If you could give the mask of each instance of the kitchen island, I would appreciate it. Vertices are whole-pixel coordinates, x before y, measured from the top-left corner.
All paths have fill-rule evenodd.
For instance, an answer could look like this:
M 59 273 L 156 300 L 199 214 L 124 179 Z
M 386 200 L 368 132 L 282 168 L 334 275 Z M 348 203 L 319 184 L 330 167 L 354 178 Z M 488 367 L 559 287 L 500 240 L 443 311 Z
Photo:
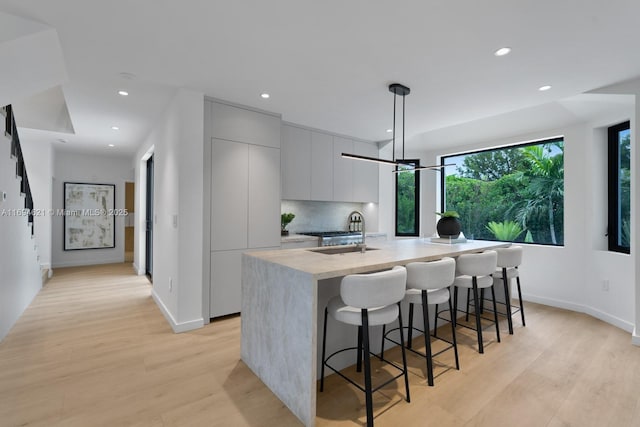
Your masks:
M 339 293 L 339 284 L 342 277 L 349 274 L 366 273 L 383 270 L 416 261 L 428 261 L 500 247 L 509 246 L 501 242 L 476 241 L 454 244 L 435 244 L 423 239 L 404 239 L 376 243 L 365 252 L 332 253 L 336 248 L 298 249 L 251 252 L 243 254 L 242 265 L 241 358 L 258 377 L 272 390 L 306 426 L 315 426 L 316 398 L 319 346 L 317 338 L 321 332 L 321 316 L 328 299 Z M 326 345 L 333 348 L 344 344 L 345 337 L 334 334 L 335 339 Z M 346 358 L 341 364 L 347 365 Z

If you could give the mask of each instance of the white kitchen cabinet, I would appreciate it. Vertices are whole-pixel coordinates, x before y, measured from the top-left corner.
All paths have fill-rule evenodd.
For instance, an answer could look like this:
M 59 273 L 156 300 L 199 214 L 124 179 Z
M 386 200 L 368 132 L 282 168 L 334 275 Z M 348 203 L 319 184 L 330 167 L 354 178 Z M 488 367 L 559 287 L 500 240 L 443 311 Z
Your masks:
M 213 138 L 212 142 L 211 177 L 211 250 L 224 250 L 247 248 L 248 232 L 247 226 L 248 218 L 248 206 L 247 201 L 249 196 L 248 189 L 249 177 L 248 173 L 249 145 L 217 139 Z
M 223 251 L 211 252 L 211 281 L 210 304 L 210 317 L 217 317 L 240 312 L 241 308 L 241 263 L 242 253 L 246 250 Z
M 281 138 L 280 134 L 281 120 L 279 116 L 255 111 L 206 99 L 206 115 L 207 136 L 211 135 L 211 156 L 205 168 L 210 185 L 208 205 L 210 209 L 210 255 L 205 271 L 209 285 L 209 317 L 216 317 L 239 312 L 241 308 L 241 258 L 243 252 L 258 248 L 280 249 L 281 157 L 280 152 Z
M 354 148 L 353 140 L 340 137 L 333 137 L 333 148 L 333 201 L 349 202 L 353 202 L 353 166 L 354 160 L 341 157 L 341 153 L 354 153 Z
M 282 198 L 288 200 L 311 200 L 311 193 L 312 177 L 310 172 L 310 168 L 312 164 L 312 132 L 307 129 L 286 125 L 282 126 L 282 144 L 281 149 L 282 165 Z
M 379 167 L 377 163 L 361 161 L 353 161 L 353 202 L 378 202 L 379 171 Z M 376 145 L 359 141 L 353 141 L 354 150 L 354 154 L 377 158 L 379 157 L 379 152 Z
M 318 201 L 333 201 L 333 184 L 334 180 L 333 171 L 333 136 L 324 133 L 313 131 L 311 134 L 311 162 L 310 166 L 311 180 L 311 190 L 310 199 Z
M 268 147 L 249 145 L 248 180 L 248 248 L 259 248 L 279 246 L 281 238 L 280 233 L 280 208 L 281 204 L 280 189 L 280 150 Z
M 211 113 L 211 134 L 214 138 L 280 148 L 281 138 L 281 121 L 280 117 L 222 103 L 212 102 Z

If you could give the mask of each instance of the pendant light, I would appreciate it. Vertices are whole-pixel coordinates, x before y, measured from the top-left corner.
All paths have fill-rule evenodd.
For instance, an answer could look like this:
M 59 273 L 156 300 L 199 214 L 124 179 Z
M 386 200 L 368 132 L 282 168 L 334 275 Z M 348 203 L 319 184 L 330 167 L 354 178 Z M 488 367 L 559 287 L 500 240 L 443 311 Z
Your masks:
M 434 170 L 438 170 L 450 165 L 439 165 L 427 166 L 415 165 L 414 161 L 404 159 L 405 152 L 404 148 L 405 144 L 405 98 L 410 92 L 410 88 L 398 83 L 392 83 L 388 88 L 394 95 L 392 139 L 392 155 L 393 159 L 389 160 L 371 157 L 346 153 L 342 153 L 342 157 L 351 159 L 392 165 L 396 166 L 392 173 L 406 172 L 427 169 Z M 402 157 L 395 159 L 396 121 L 396 112 L 397 96 L 402 96 Z M 411 168 L 399 168 L 399 166 L 408 166 Z

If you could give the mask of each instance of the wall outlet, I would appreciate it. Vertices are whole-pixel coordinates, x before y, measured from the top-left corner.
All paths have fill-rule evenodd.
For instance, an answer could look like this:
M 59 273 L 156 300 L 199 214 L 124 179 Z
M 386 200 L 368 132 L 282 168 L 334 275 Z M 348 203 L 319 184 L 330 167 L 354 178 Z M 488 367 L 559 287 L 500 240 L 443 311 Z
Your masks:
M 610 288 L 610 283 L 608 279 L 604 279 L 602 282 L 602 291 L 608 292 Z
M 172 292 L 172 279 L 173 278 L 169 277 L 169 291 Z

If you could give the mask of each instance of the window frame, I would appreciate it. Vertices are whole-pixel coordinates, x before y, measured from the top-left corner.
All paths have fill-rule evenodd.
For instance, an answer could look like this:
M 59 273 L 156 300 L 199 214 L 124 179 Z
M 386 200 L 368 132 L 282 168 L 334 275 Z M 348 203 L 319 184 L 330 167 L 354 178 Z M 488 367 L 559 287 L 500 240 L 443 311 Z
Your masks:
M 608 251 L 630 254 L 630 247 L 618 245 L 619 237 L 619 232 L 621 212 L 619 210 L 620 201 L 619 194 L 620 185 L 619 148 L 619 135 L 621 131 L 630 130 L 630 121 L 626 121 L 616 125 L 608 127 L 607 152 L 608 152 L 607 167 L 608 192 L 607 196 L 608 212 L 607 230 L 608 244 Z
M 446 205 L 446 175 L 444 172 L 444 167 L 447 163 L 447 159 L 454 157 L 463 156 L 495 151 L 525 147 L 530 146 L 550 144 L 558 142 L 566 143 L 564 134 L 551 137 L 530 141 L 517 143 L 488 148 L 466 151 L 450 154 L 440 156 L 440 164 L 443 168 L 443 172 L 440 176 L 440 212 L 444 212 L 447 210 Z M 562 244 L 558 244 L 538 242 L 532 243 L 539 246 L 565 247 L 564 238 Z M 518 245 L 525 245 L 530 244 L 525 242 L 517 242 Z M 484 240 L 495 241 L 501 241 L 501 240 L 485 238 Z M 563 183 L 565 178 L 563 175 Z
M 394 174 L 395 176 L 395 237 L 419 237 L 420 229 L 420 170 L 413 171 L 415 179 L 414 208 L 414 217 L 415 231 L 411 233 L 400 233 L 398 227 L 398 183 L 399 175 L 405 172 L 399 172 Z M 403 159 L 402 161 L 405 163 L 414 165 L 414 167 L 418 167 L 420 164 L 420 159 Z

